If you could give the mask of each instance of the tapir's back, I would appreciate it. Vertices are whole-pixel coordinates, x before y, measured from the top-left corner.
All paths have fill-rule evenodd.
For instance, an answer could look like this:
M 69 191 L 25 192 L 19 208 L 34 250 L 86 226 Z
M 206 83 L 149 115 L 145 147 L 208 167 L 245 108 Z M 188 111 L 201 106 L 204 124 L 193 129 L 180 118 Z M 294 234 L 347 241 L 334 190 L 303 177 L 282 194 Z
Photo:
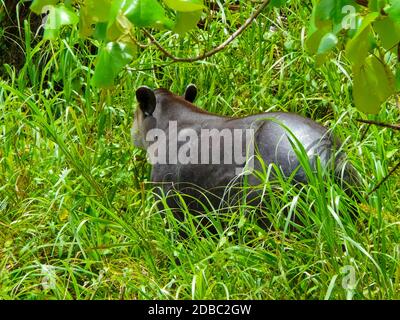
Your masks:
M 289 176 L 292 172 L 296 170 L 294 178 L 295 182 L 308 182 L 304 171 L 300 166 L 297 153 L 302 151 L 293 148 L 304 148 L 310 161 L 311 167 L 315 167 L 316 158 L 319 157 L 323 166 L 327 166 L 330 159 L 334 156 L 335 150 L 340 144 L 334 142 L 333 137 L 326 128 L 309 119 L 293 113 L 274 112 L 254 115 L 242 118 L 225 118 L 206 115 L 203 117 L 199 116 L 196 124 L 192 124 L 191 129 L 201 136 L 201 130 L 216 130 L 217 135 L 223 130 L 230 130 L 233 141 L 232 145 L 218 144 L 221 148 L 213 149 L 213 144 L 209 145 L 210 161 L 206 163 L 170 164 L 158 164 L 153 166 L 152 179 L 158 182 L 173 182 L 178 189 L 180 184 L 190 183 L 206 190 L 223 187 L 229 185 L 234 181 L 240 181 L 237 176 L 240 171 L 237 166 L 244 168 L 246 161 L 239 164 L 223 160 L 227 153 L 234 153 L 238 144 L 244 158 L 251 142 L 253 145 L 254 170 L 261 170 L 261 166 L 267 166 L 274 163 L 285 176 Z M 253 141 L 246 141 L 244 133 L 246 129 L 253 129 Z M 253 174 L 248 180 L 250 184 L 260 184 Z M 216 152 L 221 161 L 217 163 L 212 162 L 212 155 Z M 241 133 L 239 138 L 232 132 L 239 129 Z M 202 147 L 199 145 L 199 158 L 202 158 Z M 182 141 L 178 143 L 178 149 L 187 141 Z M 263 164 L 258 161 L 261 157 Z
M 324 127 L 309 119 L 293 113 L 274 112 L 252 116 L 256 122 L 260 121 L 264 123 L 259 128 L 255 136 L 256 146 L 261 157 L 266 165 L 273 163 L 281 169 L 284 175 L 289 176 L 294 170 L 298 169 L 294 178 L 298 182 L 306 182 L 307 180 L 303 169 L 299 167 L 300 163 L 296 154 L 302 152 L 302 147 L 307 154 L 311 167 L 315 167 L 316 158 L 319 157 L 323 166 L 327 166 L 337 150 L 339 143 L 335 141 L 331 133 Z

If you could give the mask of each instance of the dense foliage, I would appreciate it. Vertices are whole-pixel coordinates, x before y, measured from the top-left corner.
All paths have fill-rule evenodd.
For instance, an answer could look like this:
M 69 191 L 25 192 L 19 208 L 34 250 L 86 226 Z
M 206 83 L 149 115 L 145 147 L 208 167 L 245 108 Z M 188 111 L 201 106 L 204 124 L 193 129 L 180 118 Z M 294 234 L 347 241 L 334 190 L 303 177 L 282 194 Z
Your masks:
M 309 32 L 308 46 L 312 52 L 316 53 L 319 60 L 326 60 L 328 54 L 339 42 L 338 37 L 343 36 L 343 31 L 347 31 L 344 37 L 347 41 L 345 53 L 352 66 L 353 80 L 353 92 L 354 102 L 358 109 L 366 113 L 379 113 L 380 105 L 400 89 L 400 69 L 397 67 L 397 83 L 393 71 L 394 67 L 390 55 L 397 57 L 399 51 L 400 33 L 400 2 L 395 0 L 376 0 L 366 1 L 344 0 L 339 1 L 329 0 L 320 0 L 314 7 Z
M 381 105 L 400 88 L 400 67 L 397 73 L 397 82 L 385 55 L 392 53 L 397 56 L 400 39 L 400 2 L 393 0 L 373 0 L 369 1 L 343 0 L 321 0 L 314 3 L 308 34 L 307 44 L 310 51 L 315 54 L 318 63 L 325 61 L 329 53 L 338 43 L 341 36 L 346 43 L 346 55 L 351 63 L 354 83 L 353 96 L 356 107 L 366 113 L 377 113 Z M 134 52 L 137 48 L 137 42 L 132 35 L 133 28 L 152 27 L 171 30 L 178 34 L 182 34 L 196 27 L 205 8 L 202 0 L 165 0 L 164 4 L 169 9 L 175 11 L 174 20 L 169 18 L 163 6 L 156 0 L 104 0 L 100 1 L 90 0 L 80 0 L 62 2 L 58 0 L 35 0 L 30 8 L 38 14 L 47 13 L 44 29 L 44 39 L 57 40 L 62 25 L 77 25 L 79 20 L 79 33 L 84 37 L 91 36 L 102 43 L 99 47 L 99 51 L 93 81 L 96 86 L 109 87 L 123 68 L 133 60 Z M 272 7 L 280 7 L 288 1 L 263 1 Z

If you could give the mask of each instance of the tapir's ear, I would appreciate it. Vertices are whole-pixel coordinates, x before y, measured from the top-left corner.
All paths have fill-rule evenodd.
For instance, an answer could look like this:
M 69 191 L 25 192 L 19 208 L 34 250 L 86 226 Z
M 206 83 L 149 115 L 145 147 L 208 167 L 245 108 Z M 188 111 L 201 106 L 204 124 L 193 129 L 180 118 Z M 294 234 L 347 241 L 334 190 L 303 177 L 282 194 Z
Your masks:
M 197 87 L 193 84 L 189 84 L 186 89 L 185 92 L 184 96 L 185 100 L 190 102 L 193 103 L 196 98 L 197 94 Z
M 156 105 L 156 100 L 155 95 L 153 90 L 146 86 L 142 86 L 137 89 L 136 93 L 136 97 L 140 107 L 145 116 L 151 116 L 153 113 L 155 109 Z

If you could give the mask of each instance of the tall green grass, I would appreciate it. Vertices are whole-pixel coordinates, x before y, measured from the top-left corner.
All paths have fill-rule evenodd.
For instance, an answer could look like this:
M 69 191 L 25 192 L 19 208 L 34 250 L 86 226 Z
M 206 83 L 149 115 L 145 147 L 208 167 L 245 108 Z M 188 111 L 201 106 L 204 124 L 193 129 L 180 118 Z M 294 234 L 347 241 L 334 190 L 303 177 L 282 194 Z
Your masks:
M 90 87 L 94 60 L 92 54 L 96 44 L 81 40 L 76 31 L 65 31 L 65 40 L 54 43 L 32 41 L 34 32 L 26 22 L 18 39 L 24 48 L 26 64 L 21 71 L 5 65 L 7 75 L 0 83 L 0 295 L 2 299 L 400 299 L 400 181 L 398 172 L 372 194 L 368 194 L 398 160 L 400 140 L 395 132 L 385 128 L 362 125 L 354 120 L 364 116 L 352 107 L 350 70 L 346 61 L 338 51 L 325 66 L 317 67 L 304 48 L 307 21 L 311 14 L 302 1 L 293 0 L 286 9 L 264 12 L 246 32 L 222 52 L 206 60 L 191 64 L 171 63 L 154 47 L 139 51 L 135 62 L 121 76 L 115 89 L 100 92 Z M 263 184 L 264 208 L 262 213 L 273 225 L 265 231 L 256 224 L 259 212 L 245 203 L 220 214 L 217 210 L 206 212 L 206 217 L 218 232 L 196 231 L 196 218 L 186 211 L 187 221 L 176 221 L 170 210 L 159 212 L 154 198 L 149 181 L 150 167 L 146 162 L 145 153 L 133 147 L 129 134 L 136 106 L 135 89 L 141 85 L 170 88 L 173 92 L 182 93 L 188 83 L 196 83 L 200 92 L 196 104 L 209 111 L 227 115 L 245 115 L 265 111 L 292 111 L 308 116 L 330 128 L 344 142 L 343 147 L 361 176 L 361 186 L 358 197 L 351 198 L 337 185 L 320 175 L 314 176 L 309 185 L 299 188 L 282 178 Z M 242 3 L 239 11 L 231 11 L 217 1 L 222 9 L 206 22 L 206 30 L 197 30 L 190 36 L 180 38 L 164 32 L 159 35 L 161 44 L 176 55 L 192 56 L 219 43 L 250 15 L 252 8 L 250 2 Z M 399 110 L 395 101 L 390 101 L 374 119 L 390 123 L 399 122 Z M 179 230 L 184 230 L 188 237 L 179 237 Z M 296 226 L 291 219 L 294 215 L 300 221 Z M 137 38 L 144 43 L 145 37 L 138 32 Z M 266 167 L 262 175 L 267 175 L 272 168 Z M 357 219 L 352 218 L 355 209 Z

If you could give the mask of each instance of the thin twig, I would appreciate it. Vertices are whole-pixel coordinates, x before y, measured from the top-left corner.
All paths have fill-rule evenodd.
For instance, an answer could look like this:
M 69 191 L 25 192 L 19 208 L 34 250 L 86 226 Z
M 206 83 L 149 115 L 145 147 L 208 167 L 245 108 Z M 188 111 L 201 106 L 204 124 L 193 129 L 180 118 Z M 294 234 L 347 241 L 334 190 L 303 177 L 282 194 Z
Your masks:
M 356 0 L 356 3 L 362 6 L 368 7 L 368 0 Z
M 369 124 L 375 125 L 388 128 L 395 130 L 400 130 L 400 125 L 396 125 L 384 123 L 370 120 L 366 120 L 358 119 L 356 121 L 364 123 Z
M 398 61 L 400 61 L 400 43 L 397 48 L 397 51 Z
M 152 42 L 151 42 L 147 44 L 140 43 L 130 32 L 128 35 L 132 42 L 133 42 L 142 49 L 144 49 L 150 46 L 151 44 L 152 46 Z
M 149 37 L 152 42 L 163 54 L 171 59 L 175 62 L 193 62 L 205 59 L 217 53 L 222 50 L 226 47 L 246 29 L 257 17 L 262 11 L 270 2 L 272 0 L 264 0 L 260 5 L 257 10 L 253 12 L 251 16 L 247 19 L 245 23 L 231 35 L 222 43 L 216 47 L 215 47 L 209 51 L 202 54 L 196 57 L 182 58 L 175 56 L 163 47 L 147 30 L 143 29 L 143 33 L 144 32 L 148 38 Z
M 384 177 L 368 194 L 368 196 L 370 195 L 380 188 L 381 185 L 393 174 L 396 170 L 400 168 L 400 160 L 389 173 L 389 174 Z
M 366 120 L 358 119 L 356 121 L 368 124 L 368 129 L 370 126 L 371 125 L 375 125 L 388 128 L 395 130 L 400 130 L 400 125 L 395 125 L 379 122 L 370 120 Z M 389 173 L 389 174 L 384 177 L 368 194 L 369 195 L 370 195 L 380 188 L 383 183 L 399 168 L 400 168 L 400 162 L 398 162 L 392 169 Z
M 368 124 L 362 133 L 360 138 L 359 140 L 360 144 L 365 138 L 367 133 L 371 126 L 371 124 Z
M 152 71 L 156 70 L 161 69 L 168 66 L 172 64 L 174 62 L 169 62 L 171 63 L 167 63 L 153 66 L 154 67 L 144 68 L 133 68 L 126 66 L 124 69 L 124 70 L 132 72 L 139 72 L 148 71 Z

